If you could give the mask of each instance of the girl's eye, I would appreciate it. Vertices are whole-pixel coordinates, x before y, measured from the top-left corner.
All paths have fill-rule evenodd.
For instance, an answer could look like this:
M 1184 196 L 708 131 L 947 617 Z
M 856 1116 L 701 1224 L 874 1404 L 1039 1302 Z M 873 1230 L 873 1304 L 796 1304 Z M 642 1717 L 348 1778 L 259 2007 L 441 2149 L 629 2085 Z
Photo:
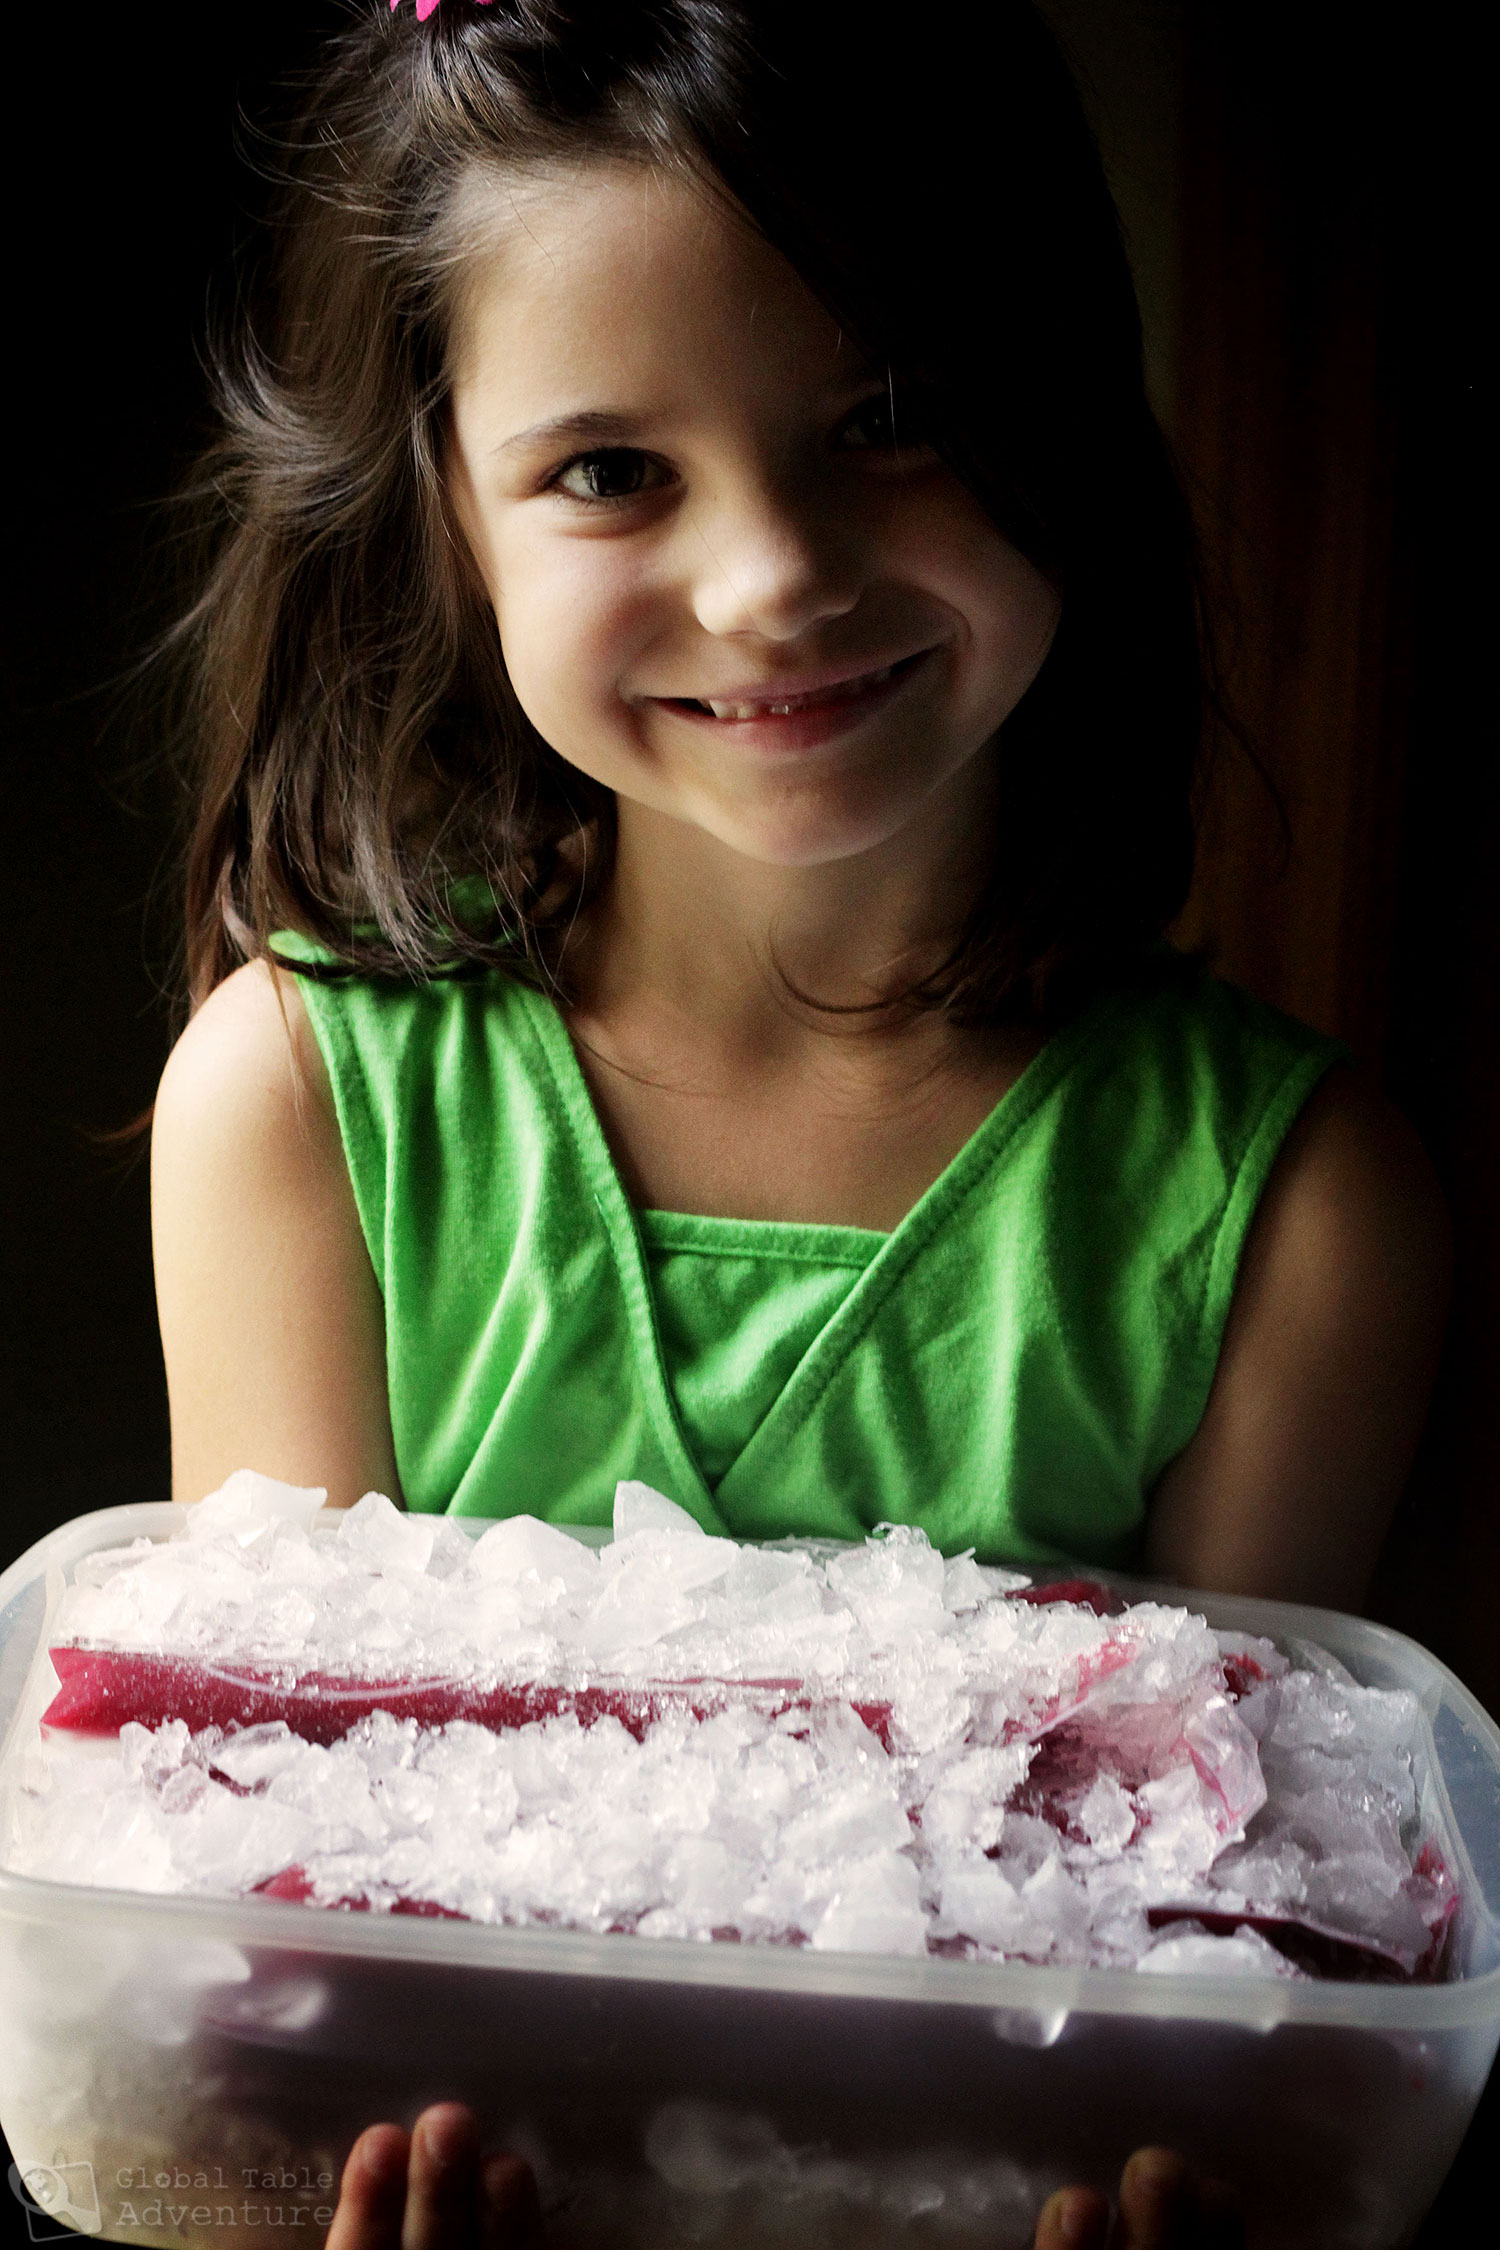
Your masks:
M 605 448 L 581 455 L 565 465 L 554 480 L 555 487 L 574 498 L 588 502 L 617 501 L 634 497 L 667 481 L 665 468 L 647 455 L 634 448 Z
M 888 388 L 874 394 L 854 409 L 840 427 L 840 438 L 845 449 L 855 451 L 884 450 L 916 455 L 926 450 L 927 440 L 913 402 L 897 393 L 895 399 Z

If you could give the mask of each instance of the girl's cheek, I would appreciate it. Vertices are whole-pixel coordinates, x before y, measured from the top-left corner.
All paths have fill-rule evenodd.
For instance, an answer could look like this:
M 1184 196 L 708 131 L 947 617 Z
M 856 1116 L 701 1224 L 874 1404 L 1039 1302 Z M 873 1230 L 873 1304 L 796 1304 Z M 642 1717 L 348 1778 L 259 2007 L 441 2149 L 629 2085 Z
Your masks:
M 971 495 L 960 487 L 910 528 L 910 549 L 922 578 L 944 606 L 963 619 L 970 656 L 964 695 L 978 707 L 994 704 L 985 714 L 992 725 L 1008 713 L 1038 671 L 1054 634 L 1062 606 L 1057 588 L 1017 549 L 1006 540 Z
M 573 740 L 580 749 L 616 731 L 625 715 L 620 686 L 663 623 L 656 602 L 640 571 L 607 550 L 605 541 L 578 541 L 573 554 L 535 556 L 501 572 L 496 611 L 503 651 L 514 690 L 533 725 L 566 756 Z

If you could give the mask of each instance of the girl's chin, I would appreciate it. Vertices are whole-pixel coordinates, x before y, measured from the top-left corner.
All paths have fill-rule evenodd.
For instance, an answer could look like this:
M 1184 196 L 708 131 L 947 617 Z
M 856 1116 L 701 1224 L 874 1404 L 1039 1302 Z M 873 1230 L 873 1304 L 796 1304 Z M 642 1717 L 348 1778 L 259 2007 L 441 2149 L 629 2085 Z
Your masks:
M 917 755 L 903 743 L 888 760 L 849 761 L 794 773 L 784 765 L 776 775 L 734 776 L 730 787 L 714 786 L 718 777 L 688 770 L 675 772 L 664 760 L 648 773 L 632 773 L 621 763 L 598 774 L 615 792 L 626 827 L 632 805 L 648 824 L 662 817 L 695 831 L 735 856 L 770 868 L 807 869 L 843 863 L 908 839 L 916 849 L 945 837 L 962 848 L 983 821 L 993 790 L 984 748 L 968 753 L 928 738 Z
M 900 836 L 910 823 L 915 807 L 847 808 L 800 808 L 790 813 L 784 808 L 747 818 L 743 808 L 695 807 L 683 817 L 730 853 L 768 868 L 807 869 L 835 865 L 877 850 Z

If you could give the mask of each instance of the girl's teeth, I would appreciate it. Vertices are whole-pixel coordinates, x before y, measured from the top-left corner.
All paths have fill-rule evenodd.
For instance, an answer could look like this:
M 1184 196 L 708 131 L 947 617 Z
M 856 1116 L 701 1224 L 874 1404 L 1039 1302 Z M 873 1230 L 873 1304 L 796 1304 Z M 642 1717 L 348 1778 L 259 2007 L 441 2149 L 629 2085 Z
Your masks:
M 776 702 L 723 702 L 705 699 L 705 706 L 716 719 L 752 719 L 765 716 L 786 716 L 814 704 L 852 699 L 886 682 L 896 667 L 892 665 L 831 688 Z

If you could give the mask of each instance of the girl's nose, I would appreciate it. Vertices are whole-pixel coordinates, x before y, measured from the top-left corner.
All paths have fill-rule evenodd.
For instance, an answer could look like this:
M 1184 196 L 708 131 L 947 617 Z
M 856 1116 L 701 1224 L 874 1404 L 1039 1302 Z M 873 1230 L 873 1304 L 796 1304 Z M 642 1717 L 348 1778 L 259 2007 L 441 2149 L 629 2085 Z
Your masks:
M 731 502 L 696 512 L 690 528 L 699 549 L 694 562 L 693 607 L 700 626 L 716 637 L 754 636 L 773 641 L 796 639 L 823 621 L 848 613 L 862 592 L 859 566 L 846 530 L 835 521 L 819 521 L 812 511 L 798 510 L 794 499 L 769 491 L 739 495 Z

